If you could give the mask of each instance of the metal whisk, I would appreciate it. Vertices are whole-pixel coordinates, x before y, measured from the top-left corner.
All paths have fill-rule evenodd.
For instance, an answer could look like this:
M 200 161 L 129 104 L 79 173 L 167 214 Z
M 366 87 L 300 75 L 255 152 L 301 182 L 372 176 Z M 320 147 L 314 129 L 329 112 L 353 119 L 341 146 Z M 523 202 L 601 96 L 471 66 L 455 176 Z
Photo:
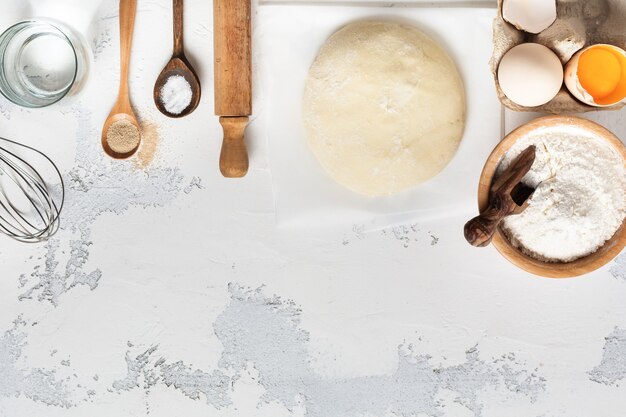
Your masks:
M 34 148 L 0 137 L 0 232 L 22 242 L 33 243 L 44 241 L 53 235 L 59 229 L 59 216 L 63 206 L 65 195 L 64 183 L 60 171 L 50 158 Z M 57 191 L 52 187 L 60 187 Z

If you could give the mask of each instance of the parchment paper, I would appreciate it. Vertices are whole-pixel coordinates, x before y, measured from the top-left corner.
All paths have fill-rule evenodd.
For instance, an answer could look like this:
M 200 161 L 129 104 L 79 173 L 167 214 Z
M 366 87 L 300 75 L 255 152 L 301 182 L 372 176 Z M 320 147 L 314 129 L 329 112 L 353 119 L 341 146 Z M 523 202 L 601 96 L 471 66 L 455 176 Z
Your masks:
M 258 52 L 262 82 L 268 88 L 265 100 L 268 119 L 269 162 L 273 180 L 278 226 L 283 227 L 303 228 L 358 224 L 373 228 L 408 222 L 470 214 L 476 210 L 476 193 L 478 180 L 485 160 L 502 136 L 502 110 L 488 66 L 492 50 L 492 24 L 495 8 L 395 8 L 336 6 L 265 5 L 258 8 L 256 19 L 259 36 Z M 368 198 L 358 195 L 338 185 L 327 175 L 308 148 L 301 120 L 302 95 L 308 71 L 321 46 L 331 34 L 346 24 L 359 19 L 387 19 L 414 24 L 442 44 L 455 60 L 465 82 L 467 98 L 467 125 L 460 149 L 448 167 L 436 178 L 410 191 L 391 197 Z

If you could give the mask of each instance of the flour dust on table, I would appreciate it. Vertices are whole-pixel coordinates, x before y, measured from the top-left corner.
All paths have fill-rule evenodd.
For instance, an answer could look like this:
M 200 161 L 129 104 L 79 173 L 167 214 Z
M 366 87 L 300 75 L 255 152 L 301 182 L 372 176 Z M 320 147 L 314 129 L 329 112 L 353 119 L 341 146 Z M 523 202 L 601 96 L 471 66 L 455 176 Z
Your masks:
M 453 392 L 457 401 L 471 416 L 482 417 L 484 404 L 480 393 L 487 389 L 501 388 L 521 402 L 533 405 L 543 395 L 547 385 L 539 369 L 530 369 L 511 352 L 491 358 L 481 354 L 479 345 L 468 347 L 460 363 L 447 366 L 438 365 L 430 356 L 418 353 L 414 344 L 398 342 L 396 368 L 388 374 L 339 378 L 325 375 L 314 368 L 310 348 L 310 334 L 302 328 L 302 311 L 299 306 L 278 296 L 267 295 L 260 289 L 250 289 L 231 282 L 228 287 L 229 301 L 211 327 L 224 348 L 216 364 L 211 370 L 199 369 L 175 358 L 164 357 L 158 346 L 137 346 L 129 340 L 126 356 L 117 358 L 126 363 L 126 374 L 107 385 L 101 376 L 82 387 L 76 380 L 79 376 L 59 381 L 51 371 L 42 370 L 29 371 L 45 378 L 34 392 L 28 370 L 18 368 L 16 363 L 22 356 L 21 346 L 27 346 L 26 323 L 20 320 L 0 338 L 0 353 L 5 350 L 15 356 L 9 359 L 0 355 L 0 370 L 7 369 L 15 374 L 9 391 L 0 390 L 0 401 L 4 395 L 22 395 L 54 407 L 76 407 L 93 396 L 102 396 L 109 392 L 121 395 L 133 390 L 143 390 L 147 399 L 155 386 L 164 386 L 173 389 L 191 400 L 200 400 L 220 411 L 233 409 L 236 383 L 242 380 L 262 388 L 264 393 L 258 400 L 257 408 L 275 403 L 289 410 L 301 409 L 307 417 L 318 417 L 360 415 L 382 415 L 389 410 L 399 417 L 410 417 L 420 413 L 432 416 L 444 415 L 446 404 L 440 399 L 443 392 Z
M 93 138 L 98 134 L 91 112 L 80 107 L 73 107 L 67 112 L 75 117 L 77 125 L 77 148 L 74 166 L 64 177 L 66 185 L 66 202 L 63 220 L 60 224 L 60 230 L 45 246 L 40 248 L 34 255 L 36 263 L 32 270 L 25 274 L 20 286 L 21 293 L 20 299 L 36 299 L 58 305 L 63 296 L 77 287 L 86 286 L 92 290 L 96 289 L 103 275 L 102 269 L 90 266 L 92 239 L 92 227 L 100 216 L 107 213 L 121 214 L 133 207 L 162 207 L 172 203 L 185 187 L 183 175 L 178 167 L 147 166 L 146 171 L 137 170 L 130 163 L 118 164 L 102 158 L 101 152 L 93 144 Z M 70 257 L 64 262 L 66 252 Z

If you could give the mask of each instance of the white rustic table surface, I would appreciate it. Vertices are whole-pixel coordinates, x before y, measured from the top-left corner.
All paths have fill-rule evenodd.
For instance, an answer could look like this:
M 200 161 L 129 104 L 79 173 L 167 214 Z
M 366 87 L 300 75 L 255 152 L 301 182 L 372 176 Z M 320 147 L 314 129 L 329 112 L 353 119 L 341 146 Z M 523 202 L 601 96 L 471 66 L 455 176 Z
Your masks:
M 24 110 L 0 98 L 0 135 L 41 148 L 58 163 L 66 179 L 67 195 L 61 231 L 45 245 L 23 245 L 0 236 L 0 417 L 261 416 L 341 417 L 346 416 L 623 417 L 626 404 L 626 256 L 583 278 L 557 281 L 534 277 L 513 267 L 491 248 L 477 251 L 464 242 L 461 227 L 476 207 L 457 207 L 454 214 L 376 229 L 355 222 L 331 228 L 283 228 L 277 222 L 267 130 L 270 109 L 264 104 L 265 86 L 256 84 L 255 119 L 250 128 L 251 171 L 244 180 L 225 180 L 218 173 L 217 162 L 222 134 L 212 105 L 212 4 L 205 0 L 186 0 L 186 43 L 204 86 L 203 102 L 192 116 L 175 122 L 164 118 L 152 104 L 153 81 L 171 54 L 171 0 L 139 0 L 131 73 L 134 105 L 144 124 L 158 129 L 160 139 L 154 161 L 143 168 L 133 161 L 113 162 L 104 156 L 99 143 L 100 128 L 114 101 L 118 82 L 118 17 L 116 0 L 2 0 L 1 28 L 36 14 L 64 19 L 83 32 L 95 53 L 90 82 L 77 102 L 45 110 Z M 626 112 L 598 113 L 593 118 L 626 139 Z M 508 131 L 535 115 L 506 113 L 504 129 Z M 279 4 L 256 6 L 255 25 L 262 28 L 263 21 Z M 263 67 L 264 51 L 256 49 L 255 68 Z M 474 7 L 489 7 L 491 3 L 478 1 Z M 495 98 L 494 89 L 483 92 Z

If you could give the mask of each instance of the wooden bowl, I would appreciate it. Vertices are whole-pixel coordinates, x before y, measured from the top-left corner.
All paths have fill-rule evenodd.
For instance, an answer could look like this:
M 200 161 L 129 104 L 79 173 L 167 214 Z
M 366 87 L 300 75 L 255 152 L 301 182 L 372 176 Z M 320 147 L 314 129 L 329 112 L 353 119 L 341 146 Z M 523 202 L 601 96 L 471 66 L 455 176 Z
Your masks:
M 553 263 L 545 262 L 532 258 L 513 246 L 500 227 L 496 233 L 492 243 L 501 254 L 508 260 L 525 271 L 548 278 L 568 278 L 587 274 L 603 266 L 615 258 L 626 247 L 626 219 L 619 229 L 605 245 L 592 254 L 568 263 L 562 262 Z M 560 125 L 577 126 L 593 133 L 602 138 L 622 155 L 626 167 L 626 147 L 615 135 L 603 127 L 593 122 L 576 117 L 550 116 L 537 119 L 511 132 L 494 150 L 486 162 L 480 179 L 478 195 L 479 211 L 484 211 L 488 205 L 490 188 L 497 168 L 503 156 L 513 145 L 519 139 L 540 128 Z

